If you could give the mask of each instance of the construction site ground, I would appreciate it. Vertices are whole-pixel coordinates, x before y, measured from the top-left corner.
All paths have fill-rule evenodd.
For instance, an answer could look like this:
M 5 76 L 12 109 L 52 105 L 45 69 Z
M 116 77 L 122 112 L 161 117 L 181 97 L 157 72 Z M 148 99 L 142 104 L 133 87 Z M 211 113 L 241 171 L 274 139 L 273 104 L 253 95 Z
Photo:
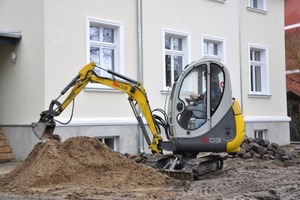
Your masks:
M 24 161 L 0 162 L 0 199 L 6 199 L 11 200 L 18 199 L 22 200 L 27 199 L 114 199 L 189 199 L 222 200 L 257 199 L 261 200 L 300 199 L 300 165 L 297 158 L 286 167 L 281 161 L 255 159 L 229 158 L 225 160 L 223 170 L 203 176 L 200 180 L 194 182 L 174 180 L 162 174 L 147 166 L 135 162 L 118 153 L 111 150 L 106 146 L 94 139 L 86 137 L 75 137 L 64 142 L 52 141 L 37 144 L 32 151 Z

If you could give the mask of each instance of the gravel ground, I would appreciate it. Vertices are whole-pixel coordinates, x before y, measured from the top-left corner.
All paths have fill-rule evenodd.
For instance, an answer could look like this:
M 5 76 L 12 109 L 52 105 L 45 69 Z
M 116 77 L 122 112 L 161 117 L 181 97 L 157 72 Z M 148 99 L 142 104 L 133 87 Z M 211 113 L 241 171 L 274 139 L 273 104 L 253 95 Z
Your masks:
M 31 178 L 43 177 L 43 181 L 47 178 L 46 174 L 53 173 L 55 163 L 51 165 L 42 163 L 49 159 L 50 163 L 54 161 L 59 162 L 62 161 L 50 159 L 57 156 L 53 154 L 58 152 L 57 148 L 49 150 L 49 144 L 47 149 L 36 149 L 36 153 L 43 152 L 50 158 L 45 159 L 44 154 L 36 154 L 41 160 L 31 158 L 24 161 L 4 162 L 0 162 L 0 199 L 16 200 L 39 199 L 43 200 L 50 199 L 109 199 L 113 200 L 124 199 L 172 199 L 227 200 L 293 200 L 300 199 L 300 161 L 297 157 L 289 163 L 289 166 L 284 166 L 283 162 L 271 160 L 252 159 L 243 159 L 239 157 L 229 158 L 224 161 L 224 166 L 223 170 L 203 176 L 200 180 L 192 182 L 183 181 L 171 186 L 160 184 L 166 179 L 153 170 L 148 171 L 144 169 L 135 168 L 135 165 L 125 165 L 130 167 L 130 174 L 134 174 L 134 176 L 125 176 L 129 169 L 121 165 L 116 166 L 112 166 L 111 170 L 122 170 L 112 174 L 107 172 L 105 174 L 100 171 L 93 173 L 94 168 L 88 169 L 81 166 L 67 165 L 69 169 L 80 167 L 85 173 L 77 175 L 82 171 L 76 171 L 76 174 L 71 174 L 70 180 L 65 180 L 56 184 L 49 184 L 42 186 L 34 185 L 24 189 L 25 186 L 31 184 L 29 180 L 35 180 Z M 136 184 L 137 181 L 144 176 L 151 178 L 157 178 L 155 184 L 149 185 L 151 181 L 144 179 L 143 182 L 149 182 Z M 93 160 L 87 160 L 90 156 L 83 155 L 77 158 L 84 159 L 84 163 L 93 161 L 93 166 L 100 166 Z M 109 157 L 108 161 L 120 159 L 112 152 L 106 152 Z M 32 172 L 33 167 L 38 164 L 44 164 L 38 167 L 43 166 L 42 170 L 45 174 L 38 170 Z M 76 155 L 82 150 L 69 146 Z M 17 178 L 19 182 L 23 180 L 22 185 L 17 185 Z M 64 168 L 64 173 L 70 173 L 73 171 L 66 171 Z M 151 172 L 153 176 L 149 176 L 148 172 Z M 109 179 L 102 179 L 107 175 Z M 27 179 L 19 179 L 24 177 L 25 175 Z M 72 179 L 73 176 L 80 177 Z M 73 163 L 76 163 L 73 156 Z M 2 183 L 6 180 L 6 185 Z M 31 156 L 36 155 L 32 152 Z M 100 158 L 95 157 L 97 161 Z M 89 143 L 86 148 L 90 147 Z M 91 156 L 95 156 L 94 152 Z

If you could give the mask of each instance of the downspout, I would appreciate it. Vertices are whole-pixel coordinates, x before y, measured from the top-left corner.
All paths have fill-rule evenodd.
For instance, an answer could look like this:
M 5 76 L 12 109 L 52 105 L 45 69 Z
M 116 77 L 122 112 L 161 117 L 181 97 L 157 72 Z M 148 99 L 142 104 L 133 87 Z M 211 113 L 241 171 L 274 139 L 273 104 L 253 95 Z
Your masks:
M 243 110 L 243 83 L 242 66 L 242 54 L 241 50 L 242 52 L 241 35 L 241 4 L 240 0 L 238 0 L 238 34 L 239 50 L 239 60 L 240 76 L 240 93 L 241 97 L 240 101 L 242 112 Z
M 141 83 L 143 83 L 143 66 L 142 47 L 142 0 L 137 0 L 137 30 L 138 36 L 137 34 L 138 44 L 138 81 Z M 139 126 L 138 127 L 138 152 L 140 153 L 144 153 L 144 138 L 141 130 Z

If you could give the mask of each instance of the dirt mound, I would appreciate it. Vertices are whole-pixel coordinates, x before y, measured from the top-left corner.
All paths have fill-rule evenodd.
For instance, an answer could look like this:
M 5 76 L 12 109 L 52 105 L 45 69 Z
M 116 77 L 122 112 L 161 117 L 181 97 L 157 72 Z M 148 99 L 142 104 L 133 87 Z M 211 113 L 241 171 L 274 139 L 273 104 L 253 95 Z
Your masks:
M 147 187 L 164 187 L 168 185 L 173 181 L 167 176 L 162 174 L 147 166 L 135 162 L 112 150 L 94 138 L 80 136 L 67 139 L 65 142 L 61 142 L 53 140 L 49 140 L 44 143 L 38 143 L 23 163 L 7 175 L 0 179 L 0 191 L 7 192 L 11 192 L 25 194 L 32 188 L 52 187 L 63 186 L 94 186 L 106 188 L 116 188 L 125 189 Z

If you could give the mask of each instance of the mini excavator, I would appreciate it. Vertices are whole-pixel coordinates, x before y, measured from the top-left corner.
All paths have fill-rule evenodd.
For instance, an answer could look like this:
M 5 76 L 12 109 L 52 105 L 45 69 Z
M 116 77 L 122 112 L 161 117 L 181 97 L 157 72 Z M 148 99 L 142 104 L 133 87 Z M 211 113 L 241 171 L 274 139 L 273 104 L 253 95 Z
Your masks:
M 39 121 L 31 124 L 33 131 L 40 140 L 53 139 L 61 140 L 58 135 L 53 134 L 56 124 L 55 117 L 59 116 L 65 109 L 85 87 L 89 83 L 98 83 L 123 92 L 128 95 L 128 100 L 150 150 L 153 154 L 147 157 L 146 163 L 159 171 L 177 179 L 186 180 L 198 180 L 202 175 L 213 171 L 217 171 L 223 169 L 223 158 L 222 153 L 233 153 L 237 152 L 245 137 L 244 120 L 240 106 L 237 100 L 232 97 L 231 85 L 229 73 L 225 65 L 217 60 L 209 58 L 205 58 L 187 65 L 172 86 L 172 90 L 168 100 L 168 106 L 167 111 L 160 109 L 151 110 L 145 89 L 141 83 L 116 72 L 101 67 L 92 62 L 83 67 L 67 86 L 62 90 L 58 98 L 50 102 L 49 109 L 41 112 Z M 152 136 L 152 141 L 150 138 L 143 120 L 142 116 L 144 116 Z M 99 75 L 99 70 L 105 70 L 111 77 L 104 77 Z M 57 100 L 64 95 L 71 89 L 64 101 L 61 103 Z M 210 152 L 210 154 L 205 156 L 198 156 L 202 152 Z M 165 141 L 162 136 L 163 131 L 166 137 Z M 153 114 L 160 111 L 160 114 Z

